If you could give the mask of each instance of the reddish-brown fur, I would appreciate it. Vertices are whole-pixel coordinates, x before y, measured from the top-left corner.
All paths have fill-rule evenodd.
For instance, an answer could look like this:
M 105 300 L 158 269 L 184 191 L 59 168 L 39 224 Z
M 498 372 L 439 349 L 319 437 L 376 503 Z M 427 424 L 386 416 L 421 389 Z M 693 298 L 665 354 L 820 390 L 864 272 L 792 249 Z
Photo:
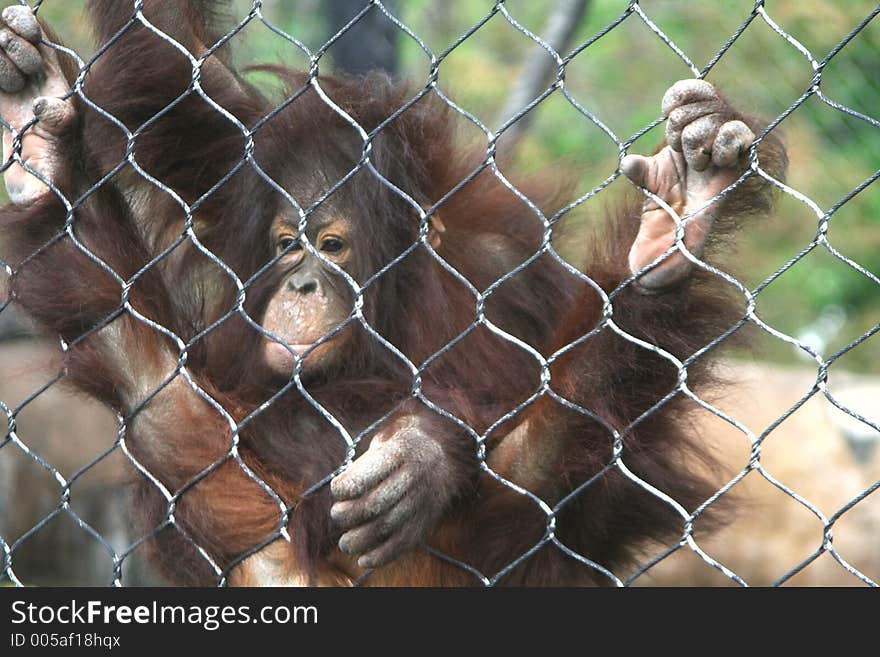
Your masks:
M 120 311 L 121 285 L 60 235 L 67 213 L 51 194 L 29 209 L 2 209 L 3 248 L 18 265 L 12 282 L 16 300 L 46 327 L 69 341 L 68 378 L 76 387 L 118 408 L 137 391 L 137 372 L 173 372 L 178 349 L 157 332 Z M 185 58 L 153 33 L 136 24 L 98 60 L 86 81 L 85 95 L 133 130 L 150 120 L 136 141 L 135 158 L 144 170 L 193 204 L 241 161 L 246 141 L 239 129 L 194 93 L 154 120 L 190 84 L 192 69 Z M 345 583 L 362 572 L 336 548 L 339 532 L 330 519 L 328 485 L 301 496 L 342 464 L 346 447 L 338 432 L 293 387 L 241 429 L 239 450 L 244 461 L 291 506 L 289 547 L 282 548 L 282 563 L 307 583 Z M 161 527 L 149 544 L 161 569 L 177 584 L 207 584 L 218 579 L 177 528 L 181 529 L 228 571 L 249 551 L 276 536 L 282 519 L 278 505 L 230 458 L 176 500 L 175 527 L 166 525 L 168 505 L 146 478 L 135 485 L 138 528 L 143 535 Z M 468 489 L 431 537 L 429 544 L 491 576 L 537 543 L 545 533 L 546 520 L 533 503 L 478 472 L 474 439 L 437 416 Z M 609 430 L 544 396 L 488 437 L 488 459 L 504 476 L 520 477 L 513 461 L 526 462 L 539 479 L 522 483 L 552 504 L 608 466 L 613 454 Z M 421 247 L 367 290 L 365 312 L 372 325 L 417 365 L 464 331 L 475 319 L 475 298 Z M 485 170 L 436 210 L 445 227 L 438 253 L 481 290 L 539 249 L 542 227 L 530 209 Z M 675 387 L 677 371 L 669 363 L 605 327 L 552 366 L 552 389 L 622 431 Z M 532 357 L 480 326 L 425 370 L 423 393 L 481 433 L 539 388 L 539 368 Z M 680 537 L 684 523 L 677 513 L 611 468 L 560 510 L 556 535 L 566 546 L 611 569 L 627 565 L 648 541 Z M 230 451 L 227 422 L 178 379 L 153 397 L 131 409 L 127 445 L 153 476 L 174 491 Z M 487 318 L 547 356 L 602 323 L 600 296 L 545 255 L 498 289 L 486 304 Z M 148 214 L 131 212 L 122 194 L 138 177 L 129 167 L 88 196 L 75 212 L 74 232 L 82 243 L 127 281 L 180 234 L 186 214 L 163 194 L 153 195 Z M 255 133 L 255 160 L 277 182 L 303 180 L 322 170 L 329 186 L 358 162 L 362 144 L 354 131 L 308 90 Z M 375 141 L 371 159 L 378 170 L 427 208 L 465 178 L 474 164 L 456 149 L 447 110 L 438 102 L 425 98 L 388 125 Z M 617 326 L 684 359 L 738 321 L 739 311 L 719 279 L 698 272 L 686 285 L 664 295 L 646 296 L 626 287 L 613 298 Z M 230 279 L 189 244 L 137 277 L 129 292 L 132 307 L 188 341 L 236 306 L 236 291 Z M 273 257 L 268 230 L 283 198 L 246 165 L 198 205 L 193 217 L 200 241 L 246 282 Z M 685 422 L 693 404 L 680 393 L 624 435 L 623 459 L 631 470 L 693 511 L 715 487 L 689 466 L 705 454 Z M 354 436 L 410 395 L 412 375 L 361 329 L 341 364 L 306 387 Z M 187 367 L 194 380 L 237 420 L 243 420 L 281 387 L 260 363 L 259 333 L 235 314 L 188 349 Z M 375 272 L 418 238 L 418 215 L 363 170 L 331 199 L 368 227 L 359 245 Z M 75 167 L 61 188 L 72 201 L 121 162 L 126 144 L 119 129 L 80 102 L 80 124 L 68 139 Z M 638 198 L 585 239 L 587 274 L 609 293 L 629 276 L 626 255 L 638 228 Z M 409 94 L 380 75 L 361 79 L 321 76 L 321 87 L 369 132 L 405 103 Z M 606 584 L 605 577 L 548 544 L 500 580 L 506 585 Z M 478 581 L 463 570 L 418 550 L 369 575 L 365 585 L 464 585 Z M 146 16 L 198 56 L 217 38 L 201 9 L 213 3 L 181 2 L 182 11 L 155 0 L 146 2 Z M 201 82 L 209 96 L 250 128 L 274 106 L 224 67 L 205 67 Z M 130 17 L 129 2 L 91 1 L 99 42 L 106 42 Z M 766 192 L 750 182 L 725 201 L 727 218 L 766 209 Z M 256 321 L 279 282 L 270 268 L 249 286 L 245 308 Z M 688 386 L 698 392 L 710 384 L 715 348 L 688 367 Z M 506 435 L 522 418 L 531 422 L 528 437 L 509 459 L 502 450 Z M 762 152 L 764 168 L 781 175 L 785 153 L 767 138 Z M 123 340 L 108 347 L 93 328 L 112 318 Z M 308 82 L 305 74 L 276 69 L 295 92 Z M 553 201 L 541 188 L 521 187 L 542 204 Z

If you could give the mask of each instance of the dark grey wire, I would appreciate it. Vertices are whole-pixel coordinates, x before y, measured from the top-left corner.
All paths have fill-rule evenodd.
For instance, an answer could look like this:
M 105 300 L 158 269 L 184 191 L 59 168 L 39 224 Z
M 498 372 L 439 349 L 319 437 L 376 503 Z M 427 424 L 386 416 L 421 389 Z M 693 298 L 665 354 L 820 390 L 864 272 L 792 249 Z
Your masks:
M 186 367 L 189 351 L 226 321 L 237 316 L 268 339 L 287 346 L 284 340 L 263 327 L 243 309 L 247 293 L 284 254 L 277 256 L 244 282 L 200 241 L 193 227 L 193 213 L 244 167 L 249 167 L 284 198 L 298 217 L 298 237 L 307 250 L 323 260 L 343 278 L 356 297 L 350 315 L 318 341 L 312 350 L 356 323 L 412 373 L 411 397 L 470 435 L 482 473 L 530 501 L 545 517 L 545 533 L 534 545 L 495 573 L 482 573 L 474 567 L 425 544 L 426 553 L 463 570 L 485 587 L 497 584 L 539 550 L 555 548 L 614 585 L 627 586 L 679 550 L 688 550 L 739 586 L 748 585 L 740 576 L 713 558 L 693 538 L 694 521 L 753 471 L 815 515 L 824 528 L 819 548 L 776 581 L 784 584 L 826 552 L 843 568 L 865 584 L 877 584 L 845 560 L 834 546 L 832 528 L 837 520 L 880 487 L 877 481 L 826 518 L 814 504 L 774 478 L 761 463 L 761 444 L 811 398 L 821 393 L 831 405 L 866 425 L 880 431 L 879 421 L 861 415 L 836 399 L 827 386 L 830 368 L 839 358 L 880 331 L 880 323 L 827 357 L 762 320 L 758 314 L 760 293 L 814 250 L 821 248 L 880 288 L 879 277 L 833 247 L 829 236 L 835 212 L 880 178 L 878 171 L 826 210 L 761 169 L 757 148 L 760 141 L 814 95 L 831 108 L 880 129 L 879 120 L 828 98 L 820 89 L 824 67 L 880 13 L 880 5 L 867 15 L 820 61 L 773 20 L 763 0 L 757 0 L 748 15 L 703 68 L 698 68 L 649 16 L 638 0 L 631 0 L 619 16 L 564 56 L 522 25 L 502 0 L 491 3 L 485 15 L 440 53 L 435 54 L 417 34 L 379 0 L 364 0 L 364 7 L 314 52 L 264 17 L 262 0 L 253 0 L 249 12 L 198 59 L 142 14 L 143 0 L 133 0 L 130 20 L 85 63 L 70 49 L 46 43 L 76 61 L 80 72 L 70 93 L 118 127 L 128 141 L 124 159 L 77 199 L 70 199 L 21 160 L 21 137 L 36 121 L 16 132 L 3 120 L 0 124 L 13 132 L 13 152 L 0 171 L 16 162 L 43 181 L 68 209 L 65 229 L 16 266 L 0 263 L 10 277 L 58 241 L 65 240 L 115 278 L 120 288 L 120 306 L 69 345 L 61 341 L 62 351 L 72 347 L 126 314 L 168 338 L 177 347 L 177 363 L 164 380 L 126 417 L 119 415 L 116 441 L 67 478 L 29 447 L 17 432 L 17 416 L 30 402 L 66 377 L 62 370 L 13 409 L 0 401 L 8 425 L 0 450 L 17 449 L 54 477 L 59 487 L 58 506 L 12 543 L 0 535 L 4 576 L 17 585 L 23 585 L 13 569 L 14 554 L 28 539 L 63 512 L 72 518 L 78 527 L 97 540 L 112 559 L 112 585 L 123 585 L 123 565 L 130 555 L 166 528 L 174 528 L 199 552 L 224 586 L 235 566 L 276 539 L 289 540 L 287 527 L 300 502 L 322 489 L 354 460 L 356 447 L 393 415 L 391 410 L 355 436 L 310 394 L 301 378 L 303 355 L 290 351 L 297 366 L 289 381 L 255 410 L 238 422 L 191 377 Z M 588 122 L 600 129 L 617 148 L 620 161 L 634 142 L 664 120 L 660 116 L 628 138 L 619 137 L 565 87 L 565 68 L 572 60 L 627 20 L 639 20 L 699 78 L 705 77 L 758 18 L 803 56 L 815 73 L 809 87 L 759 135 L 750 153 L 750 169 L 703 207 L 716 203 L 754 175 L 811 208 L 819 220 L 815 239 L 751 291 L 735 278 L 689 253 L 683 242 L 685 225 L 698 210 L 680 218 L 660 199 L 646 190 L 641 191 L 662 206 L 677 223 L 675 244 L 655 261 L 608 292 L 558 254 L 551 241 L 560 218 L 600 194 L 621 175 L 619 168 L 599 184 L 549 218 L 507 178 L 495 158 L 497 140 L 508 128 L 557 92 Z M 742 433 L 752 446 L 748 464 L 691 513 L 628 469 L 626 438 L 639 425 L 681 394 Z M 741 320 L 682 361 L 660 347 L 628 334 L 614 320 L 614 302 L 624 289 L 678 250 L 699 268 L 725 281 L 744 296 L 745 308 Z M 749 324 L 805 352 L 818 365 L 814 388 L 758 434 L 695 394 L 688 386 L 688 368 Z M 613 455 L 602 469 L 552 505 L 494 471 L 486 461 L 486 443 L 502 426 L 512 426 L 527 408 L 543 397 L 596 422 L 606 431 Z M 429 218 L 475 177 L 487 171 L 528 207 L 544 234 L 537 251 L 481 291 L 434 250 L 428 240 Z M 379 12 L 419 47 L 431 65 L 424 86 L 369 133 L 328 97 L 321 85 L 320 60 L 339 39 L 371 12 Z M 676 512 L 681 518 L 680 538 L 623 577 L 564 544 L 556 534 L 558 513 L 614 469 Z M 441 65 L 452 52 L 492 20 L 503 20 L 557 61 L 557 73 L 546 89 L 495 131 L 455 102 L 439 87 Z M 429 208 L 422 206 L 377 170 L 371 158 L 374 140 L 399 117 L 430 93 L 485 135 L 485 157 L 463 180 Z M 474 297 L 474 320 L 462 332 L 420 363 L 414 363 L 370 325 L 363 313 L 364 293 L 413 252 L 422 247 Z M 420 228 L 419 238 L 360 285 L 313 248 L 304 232 L 313 213 L 362 170 L 411 208 Z M 254 139 L 266 123 L 308 91 L 314 91 L 324 103 L 359 134 L 363 143 L 361 159 L 307 208 L 262 169 L 254 157 Z M 550 367 L 560 357 L 604 331 L 610 331 L 639 348 L 655 354 L 676 368 L 677 378 L 666 395 L 627 426 L 614 426 L 593 409 L 572 402 L 553 389 Z M 535 359 L 541 382 L 527 399 L 501 415 L 482 434 L 427 396 L 421 386 L 425 370 L 481 326 Z M 87 200 L 128 168 L 179 205 L 186 218 L 182 234 L 126 281 L 78 239 L 76 214 Z M 241 430 L 294 387 L 336 432 L 347 448 L 344 461 L 308 487 L 299 499 L 288 505 L 242 460 L 237 447 Z M 231 432 L 228 451 L 175 491 L 168 490 L 129 451 L 125 436 L 132 417 L 178 377 L 224 418 Z M 137 162 L 137 141 L 144 131 L 191 95 L 197 95 L 240 131 L 243 139 L 241 159 L 207 192 L 188 205 L 176 192 L 144 171 Z M 545 255 L 595 291 L 603 307 L 602 318 L 590 331 L 546 357 L 528 344 L 493 324 L 485 314 L 485 303 L 499 287 Z M 150 30 L 191 61 L 193 76 L 187 89 L 133 132 L 87 97 L 82 83 L 95 62 L 136 23 Z M 200 84 L 202 64 L 250 24 L 258 24 L 298 48 L 310 61 L 308 80 L 248 129 L 206 93 Z M 199 482 L 231 459 L 277 503 L 279 513 L 277 527 L 261 542 L 221 568 L 174 518 L 176 503 Z M 135 282 L 187 243 L 219 267 L 239 291 L 233 306 L 187 341 L 132 307 L 128 297 Z M 168 508 L 163 522 L 119 551 L 72 509 L 74 483 L 118 449 L 164 497 Z M 0 312 L 16 300 L 11 296 L 0 303 Z M 366 571 L 354 584 L 367 582 L 373 571 Z

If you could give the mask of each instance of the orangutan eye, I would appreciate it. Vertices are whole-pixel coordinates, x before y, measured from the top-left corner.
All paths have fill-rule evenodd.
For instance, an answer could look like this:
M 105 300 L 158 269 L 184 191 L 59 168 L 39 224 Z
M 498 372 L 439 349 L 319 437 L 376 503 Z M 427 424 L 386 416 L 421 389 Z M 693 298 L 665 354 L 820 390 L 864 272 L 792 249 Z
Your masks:
M 276 246 L 278 253 L 286 252 L 288 253 L 302 251 L 302 244 L 294 236 L 285 236 L 279 239 Z
M 330 254 L 336 254 L 342 251 L 344 247 L 344 243 L 341 239 L 334 237 L 328 237 L 321 241 L 321 251 Z

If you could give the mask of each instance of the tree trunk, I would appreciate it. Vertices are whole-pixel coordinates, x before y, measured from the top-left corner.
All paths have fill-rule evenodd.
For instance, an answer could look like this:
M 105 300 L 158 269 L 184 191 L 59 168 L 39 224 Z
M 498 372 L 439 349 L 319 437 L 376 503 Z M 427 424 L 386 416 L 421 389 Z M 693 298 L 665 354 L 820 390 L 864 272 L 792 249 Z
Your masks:
M 383 70 L 395 76 L 399 71 L 398 46 L 401 30 L 387 18 L 383 12 L 377 8 L 373 8 L 332 45 L 329 52 L 338 70 L 356 74 L 363 74 L 373 70 Z M 366 0 L 325 0 L 322 4 L 323 13 L 327 22 L 328 38 L 332 36 L 360 12 L 367 4 Z M 399 0 L 386 0 L 383 4 L 388 10 L 396 15 Z
M 557 73 L 557 63 L 541 45 L 535 43 L 524 59 L 524 65 L 519 76 L 518 80 L 496 122 L 499 127 L 527 106 L 549 86 Z M 577 29 L 589 8 L 590 0 L 560 0 L 539 36 L 558 53 L 564 57 L 570 48 L 571 41 Z M 519 119 L 505 131 L 503 142 L 504 148 L 508 150 L 514 147 L 531 121 L 532 113 L 530 112 Z

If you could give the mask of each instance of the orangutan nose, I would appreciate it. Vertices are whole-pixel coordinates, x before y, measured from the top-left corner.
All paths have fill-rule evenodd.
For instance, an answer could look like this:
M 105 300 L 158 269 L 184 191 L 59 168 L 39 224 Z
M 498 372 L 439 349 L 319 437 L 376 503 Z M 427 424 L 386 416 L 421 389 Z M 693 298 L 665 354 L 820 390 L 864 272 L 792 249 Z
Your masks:
M 310 272 L 306 271 L 293 273 L 288 280 L 288 289 L 297 292 L 304 294 L 310 294 L 316 292 L 319 286 L 317 278 Z

